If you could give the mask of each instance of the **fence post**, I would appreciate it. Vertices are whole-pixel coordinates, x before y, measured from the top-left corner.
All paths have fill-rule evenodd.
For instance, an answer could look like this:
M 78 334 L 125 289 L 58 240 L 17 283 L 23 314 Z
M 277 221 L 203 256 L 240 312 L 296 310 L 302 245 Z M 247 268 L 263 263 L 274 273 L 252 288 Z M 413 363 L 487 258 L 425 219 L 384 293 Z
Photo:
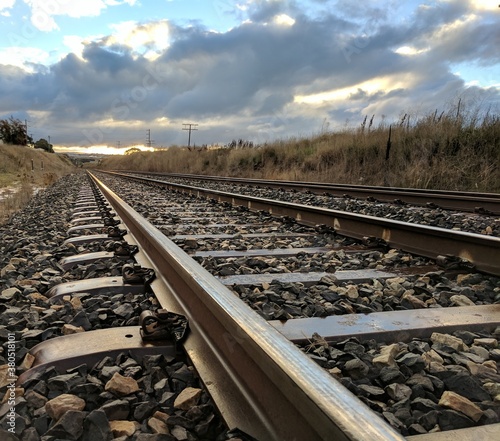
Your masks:
M 390 125 L 389 128 L 389 134 L 386 147 L 386 153 L 385 160 L 388 161 L 390 153 L 391 143 L 391 137 L 392 125 Z
M 389 176 L 389 168 L 388 161 L 390 156 L 391 140 L 392 125 L 390 125 L 389 128 L 389 134 L 386 146 L 385 164 L 384 181 L 384 185 L 387 186 L 392 186 L 390 185 Z

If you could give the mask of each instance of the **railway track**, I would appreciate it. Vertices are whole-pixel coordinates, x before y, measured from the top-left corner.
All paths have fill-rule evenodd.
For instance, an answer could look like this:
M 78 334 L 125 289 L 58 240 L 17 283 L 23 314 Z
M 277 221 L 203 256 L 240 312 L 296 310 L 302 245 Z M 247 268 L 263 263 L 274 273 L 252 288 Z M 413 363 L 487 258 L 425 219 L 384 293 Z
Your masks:
M 168 182 L 251 196 L 261 199 L 278 200 L 287 203 L 292 203 L 378 217 L 410 223 L 491 236 L 500 237 L 500 217 L 478 206 L 480 202 L 476 202 L 477 212 L 458 211 L 440 208 L 433 201 L 423 206 L 411 204 L 396 198 L 389 202 L 383 202 L 372 197 L 364 199 L 353 197 L 347 194 L 335 195 L 326 192 L 321 194 L 315 193 L 309 190 L 298 191 L 294 188 L 265 187 L 254 184 L 245 184 L 243 180 L 232 184 L 224 178 L 220 181 L 214 179 L 208 180 L 192 178 L 188 175 L 181 177 L 159 174 L 154 174 L 149 177 Z M 148 177 L 145 172 L 136 176 Z M 390 194 L 390 190 L 384 190 Z
M 252 259 L 259 255 L 269 255 L 273 258 L 282 252 L 282 254 L 294 254 L 288 250 L 279 250 L 275 253 L 271 250 L 261 250 L 257 249 L 251 244 L 254 248 L 246 251 L 243 249 L 249 245 L 246 243 L 233 245 L 240 249 L 232 252 L 212 250 L 210 251 L 198 251 L 192 250 L 199 247 L 197 240 L 202 242 L 202 247 L 205 246 L 204 242 L 226 240 L 227 236 L 214 234 L 216 237 L 212 236 L 208 230 L 213 226 L 217 231 L 220 227 L 225 228 L 229 225 L 233 228 L 236 221 L 229 219 L 217 220 L 221 214 L 212 214 L 211 210 L 205 206 L 200 209 L 193 207 L 192 212 L 184 199 L 180 203 L 174 204 L 174 208 L 161 208 L 160 199 L 157 195 L 149 205 L 140 207 L 143 212 L 163 231 L 170 236 L 181 245 L 185 246 L 192 255 L 203 263 L 203 259 L 208 259 L 209 267 L 211 265 L 210 257 L 218 256 L 222 261 L 227 260 L 219 266 L 216 261 L 216 268 L 228 272 L 227 259 L 236 259 L 248 253 Z M 285 325 L 290 329 L 294 329 L 295 333 L 293 336 L 293 331 L 287 335 L 297 343 L 304 343 L 313 341 L 314 331 L 325 331 L 322 335 L 327 339 L 345 337 L 354 333 L 359 332 L 359 335 L 369 334 L 374 335 L 367 330 L 382 329 L 381 324 L 376 322 L 366 323 L 365 327 L 361 326 L 356 332 L 353 329 L 353 323 L 350 319 L 337 321 L 337 325 L 335 325 L 335 319 L 322 319 L 313 319 L 313 324 L 309 319 L 301 321 L 299 320 L 288 320 Z M 280 274 L 268 274 L 255 276 L 249 275 L 223 276 L 219 278 L 228 286 L 232 286 L 234 290 L 236 284 L 245 286 L 274 288 L 272 285 L 273 280 L 279 282 Z M 413 335 L 423 335 L 429 331 L 429 322 L 427 322 L 419 329 L 420 326 L 415 323 L 417 320 L 414 316 L 406 320 L 411 323 L 414 322 L 416 329 L 412 330 Z M 196 223 L 195 219 L 200 217 L 204 217 L 201 228 L 204 230 L 200 236 L 195 236 L 192 223 Z M 385 335 L 391 333 L 395 335 L 397 334 L 396 330 L 400 327 L 401 321 L 401 317 L 394 317 L 394 325 L 387 328 Z M 210 193 L 210 197 L 220 199 L 224 197 L 235 203 L 236 199 L 234 195 L 228 196 L 221 195 L 220 193 Z M 176 188 L 188 192 L 189 194 L 199 196 L 201 191 L 200 189 L 189 189 L 181 186 Z M 292 274 L 292 276 L 299 276 L 296 280 L 301 280 L 308 284 L 315 281 L 313 279 L 309 279 L 303 274 Z M 453 330 L 451 316 L 455 315 L 456 311 L 445 319 L 443 313 L 439 314 L 451 327 L 448 329 Z M 170 211 L 174 209 L 175 213 L 170 220 L 168 215 L 160 214 L 156 215 L 152 212 L 164 213 L 165 210 Z M 309 272 L 306 276 L 316 277 L 316 282 L 323 274 L 312 274 Z M 290 274 L 286 274 L 284 284 L 289 283 L 293 278 L 289 278 Z M 260 311 L 265 317 L 268 312 L 266 319 L 272 318 L 268 311 Z M 244 262 L 238 261 L 235 266 L 240 268 L 245 266 Z M 338 278 L 342 278 L 342 272 L 338 271 L 334 273 Z M 355 280 L 355 275 L 351 273 L 345 277 Z M 247 199 L 244 204 L 253 203 L 256 201 Z M 468 322 L 469 329 L 473 329 L 472 320 Z M 408 330 L 402 330 L 399 335 L 408 334 Z M 465 325 L 465 321 L 456 325 L 459 328 Z M 358 273 L 359 281 L 363 281 L 363 275 Z M 150 184 L 162 186 L 165 184 L 150 182 Z M 261 206 L 252 206 L 253 209 L 258 210 L 262 208 Z M 378 338 L 383 338 L 384 332 L 378 333 Z M 312 248 L 311 253 L 319 253 L 320 251 Z M 307 330 L 306 320 L 312 326 Z M 345 330 L 346 323 L 349 323 L 349 331 Z M 280 326 L 281 322 L 277 321 L 272 324 Z M 246 221 L 248 224 L 256 221 L 251 219 Z M 318 327 L 319 323 L 325 324 L 323 328 Z M 286 334 L 285 327 L 280 330 Z M 429 271 L 429 267 L 421 270 L 424 271 Z M 229 211 L 229 206 L 222 211 Z M 276 208 L 273 206 L 273 212 L 276 213 Z M 364 278 L 371 276 L 365 273 Z M 254 232 L 257 236 L 262 233 Z M 497 242 L 494 238 L 491 243 Z M 303 249 L 297 251 L 304 253 Z M 372 315 L 374 321 L 377 317 Z M 270 211 L 268 206 L 265 211 Z M 463 313 L 467 312 L 462 308 Z M 181 213 L 177 213 L 180 208 Z M 304 217 L 300 220 L 304 222 Z M 287 260 L 287 265 L 291 262 Z M 429 321 L 434 322 L 434 318 Z M 485 323 L 481 323 L 482 328 Z M 291 318 L 289 317 L 279 317 L 282 318 Z M 276 230 L 277 235 L 280 232 Z M 297 235 L 297 232 L 291 233 Z M 491 308 L 485 308 L 486 311 Z M 423 330 L 422 334 L 418 333 Z M 181 234 L 184 232 L 189 234 Z M 457 237 L 461 237 L 459 233 Z M 226 255 L 225 259 L 222 255 Z M 343 327 L 344 331 L 340 331 Z M 131 200 L 135 199 L 132 196 Z M 360 308 L 364 305 L 359 305 Z M 475 309 L 476 313 L 479 310 Z M 195 241 L 196 245 L 192 243 Z M 253 281 L 249 280 L 253 278 Z
M 371 202 L 388 202 L 402 204 L 409 204 L 470 212 L 475 212 L 481 214 L 500 215 L 500 195 L 496 193 L 452 191 L 390 187 L 353 185 L 311 182 L 255 179 L 171 173 L 132 172 L 138 174 L 155 176 L 159 179 L 164 178 L 175 178 L 181 180 L 196 180 L 202 182 L 228 183 L 232 185 L 239 184 L 254 187 L 262 187 L 297 192 L 304 192 L 319 195 L 328 195 L 340 197 L 365 199 Z
M 435 259 L 439 256 L 449 255 L 472 262 L 479 270 L 496 274 L 500 265 L 500 255 L 498 251 L 499 239 L 458 231 L 450 231 L 446 229 L 391 220 L 379 217 L 363 215 L 348 212 L 274 200 L 186 185 L 147 178 L 136 177 L 128 175 L 130 179 L 134 179 L 139 182 L 146 182 L 172 190 L 183 191 L 194 196 L 202 196 L 213 199 L 219 202 L 245 207 L 254 211 L 264 211 L 276 216 L 280 216 L 305 225 L 328 229 L 344 236 L 375 241 L 381 241 L 396 248 Z
M 95 243 L 116 241 L 108 236 L 112 233 L 128 241 L 119 249 L 137 245 L 140 250 L 133 256 L 121 257 L 143 277 L 151 278 L 151 268 L 157 276 L 149 283 L 131 284 L 117 276 L 56 285 L 47 294 L 54 302 L 82 295 L 84 299 L 105 295 L 154 296 L 140 307 L 145 310 L 142 325 L 102 330 L 105 334 L 67 336 L 65 341 L 50 339 L 31 349 L 33 364 L 20 378 L 19 384 L 32 383 L 50 364 L 74 371 L 79 365 L 99 359 L 104 351 L 117 355 L 127 349 L 139 358 L 156 354 L 176 355 L 176 339 L 184 328 L 182 319 L 175 315 L 175 332 L 167 339 L 143 339 L 150 326 L 165 324 L 164 312 L 153 314 L 158 307 L 188 318 L 189 331 L 182 345 L 230 429 L 237 428 L 258 439 L 421 440 L 472 439 L 496 439 L 500 433 L 498 404 L 490 386 L 489 399 L 471 398 L 474 407 L 457 408 L 454 394 L 434 398 L 435 406 L 419 401 L 419 409 L 408 410 L 411 396 L 429 400 L 429 392 L 400 380 L 377 386 L 362 381 L 383 365 L 380 358 L 373 369 L 370 363 L 391 351 L 385 367 L 406 366 L 400 374 L 416 384 L 429 382 L 414 377 L 431 366 L 435 389 L 446 389 L 435 364 L 459 365 L 461 374 L 495 383 L 498 373 L 499 318 L 498 239 L 463 233 L 450 234 L 430 228 L 419 230 L 385 221 L 375 227 L 368 227 L 374 219 L 345 219 L 338 214 L 277 204 L 271 207 L 263 201 L 210 192 L 208 202 L 200 197 L 207 191 L 179 186 L 165 198 L 165 184 L 146 180 L 147 199 L 137 197 L 137 189 L 128 194 L 126 184 L 109 181 L 141 214 L 137 213 L 98 179 L 96 184 L 105 197 L 94 206 L 86 191 L 80 193 L 79 206 L 65 246 L 79 250 L 88 245 L 95 250 L 66 258 L 59 263 L 64 268 L 90 268 L 118 258 Z M 447 419 L 455 416 L 462 430 L 432 433 L 440 425 L 455 428 Z M 394 246 L 436 259 L 445 267 L 435 267 L 437 262 L 390 249 Z M 414 423 L 400 426 L 402 414 L 392 407 L 407 409 Z M 424 232 L 440 243 L 430 250 L 421 242 Z M 337 236 L 337 232 L 365 239 L 366 244 Z M 241 210 L 228 205 L 221 209 L 215 200 L 243 206 Z M 464 345 L 448 354 L 448 350 L 460 339 Z M 102 219 L 99 204 L 110 205 Z M 458 258 L 438 257 L 444 250 Z M 475 273 L 472 264 L 490 275 Z M 482 391 L 484 381 L 473 380 Z M 392 400 L 392 404 L 381 404 L 381 399 Z M 282 218 L 273 221 L 268 214 Z M 455 339 L 449 334 L 461 331 Z

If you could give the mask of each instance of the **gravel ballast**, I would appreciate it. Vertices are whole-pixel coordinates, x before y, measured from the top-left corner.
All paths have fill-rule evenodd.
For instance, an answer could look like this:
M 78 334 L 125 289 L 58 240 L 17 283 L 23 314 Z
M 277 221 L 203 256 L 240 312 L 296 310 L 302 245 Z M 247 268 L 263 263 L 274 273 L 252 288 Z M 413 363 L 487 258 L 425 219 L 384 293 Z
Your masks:
M 452 430 L 500 422 L 500 375 L 498 371 L 500 360 L 499 343 L 500 327 L 492 333 L 459 331 L 452 334 L 432 333 L 429 339 L 414 339 L 409 342 L 382 344 L 373 340 L 361 341 L 353 338 L 330 344 L 316 334 L 310 344 L 302 348 L 308 355 L 404 436 Z
M 62 371 L 51 367 L 19 386 L 15 402 L 16 438 L 8 438 L 9 407 L 6 400 L 0 408 L 1 438 L 35 441 L 119 439 L 123 441 L 228 439 L 228 434 L 194 371 L 181 356 L 147 356 L 142 359 L 122 353 L 103 358 L 91 366 L 83 365 Z M 499 329 L 491 333 L 461 331 L 450 335 L 437 333 L 428 339 L 382 343 L 352 339 L 328 344 L 318 336 L 303 350 L 404 436 L 500 422 Z M 98 299 L 86 293 L 64 297 L 53 303 L 45 296 L 51 288 L 61 283 L 103 276 L 119 276 L 123 265 L 131 260 L 115 258 L 80 265 L 66 271 L 58 264 L 61 258 L 83 252 L 108 250 L 109 246 L 97 241 L 83 246 L 65 246 L 71 210 L 81 187 L 88 181 L 82 174 L 64 178 L 36 196 L 32 203 L 0 228 L 0 341 L 0 394 L 10 394 L 7 372 L 9 335 L 14 334 L 16 345 L 15 362 L 18 374 L 29 368 L 28 350 L 38 343 L 71 333 L 122 326 L 137 325 L 140 312 L 157 308 L 154 296 L 129 293 L 103 295 Z M 273 282 L 234 287 L 233 292 L 268 320 L 425 308 L 436 308 L 494 304 L 500 301 L 500 279 L 476 273 L 435 271 L 355 283 L 337 280 L 335 274 L 347 270 L 377 269 L 397 272 L 430 265 L 428 260 L 395 250 L 376 250 L 349 253 L 336 249 L 311 255 L 240 257 L 195 257 L 203 266 L 219 277 L 243 274 L 277 274 L 288 272 L 324 271 L 328 275 L 313 284 Z M 243 213 L 244 220 L 235 220 L 239 211 L 195 200 L 204 215 L 202 234 L 237 234 L 235 239 L 197 239 L 182 237 L 174 240 L 189 253 L 222 250 L 288 249 L 304 247 L 352 246 L 354 242 L 298 225 L 274 221 L 262 213 Z M 168 207 L 187 203 L 185 198 L 172 193 L 163 206 L 164 193 L 159 190 L 119 182 L 120 195 L 169 236 L 199 234 L 195 221 L 189 227 L 178 211 L 169 211 Z M 267 235 L 292 233 L 296 237 L 250 237 L 264 231 Z
M 209 396 L 200 385 L 199 379 L 182 354 L 174 356 L 152 355 L 139 359 L 125 352 L 115 356 L 106 356 L 93 365 L 83 364 L 68 370 L 50 367 L 36 374 L 15 389 L 15 402 L 9 403 L 9 396 L 13 399 L 12 376 L 8 369 L 10 352 L 13 345 L 17 376 L 28 370 L 32 362 L 28 351 L 37 344 L 60 336 L 100 329 L 138 325 L 140 312 L 159 308 L 153 294 L 101 293 L 98 297 L 84 293 L 65 296 L 53 302 L 46 295 L 51 288 L 61 283 L 107 276 L 119 276 L 123 265 L 134 260 L 114 257 L 80 265 L 65 271 L 59 263 L 62 258 L 83 252 L 108 251 L 112 242 L 94 242 L 80 246 L 64 245 L 72 210 L 81 188 L 88 186 L 89 180 L 83 173 L 64 177 L 34 197 L 27 207 L 12 216 L 0 229 L 0 394 L 4 399 L 0 407 L 0 439 L 29 441 L 78 440 L 93 441 L 115 439 L 126 441 L 222 440 L 231 438 L 217 413 Z M 15 421 L 14 433 L 8 431 L 11 420 Z M 16 411 L 11 416 L 12 403 Z

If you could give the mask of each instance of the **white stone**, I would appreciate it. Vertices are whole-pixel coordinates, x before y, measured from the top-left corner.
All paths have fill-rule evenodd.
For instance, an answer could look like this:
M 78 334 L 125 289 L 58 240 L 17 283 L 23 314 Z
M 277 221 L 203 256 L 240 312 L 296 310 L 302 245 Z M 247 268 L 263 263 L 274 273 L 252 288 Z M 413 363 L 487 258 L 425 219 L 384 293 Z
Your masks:
M 45 405 L 45 409 L 47 414 L 53 419 L 57 421 L 68 411 L 73 410 L 78 411 L 82 411 L 85 407 L 85 401 L 77 396 L 69 394 L 62 394 L 49 401 Z
M 198 388 L 187 387 L 180 393 L 174 402 L 174 407 L 180 409 L 184 410 L 188 410 L 197 404 L 199 399 L 201 395 L 202 390 Z
M 110 392 L 116 395 L 121 397 L 129 395 L 136 392 L 140 390 L 140 389 L 136 380 L 130 377 L 125 377 L 117 372 L 115 372 L 112 378 L 107 382 L 105 386 L 105 390 Z
M 434 332 L 431 336 L 431 341 L 434 343 L 440 343 L 450 347 L 458 351 L 467 351 L 468 349 L 467 345 L 461 339 L 448 334 L 443 334 Z
M 476 422 L 480 419 L 484 412 L 476 405 L 472 402 L 466 398 L 462 396 L 451 391 L 445 391 L 442 395 L 440 400 L 438 404 L 441 406 L 450 408 L 463 414 L 469 417 Z
M 473 306 L 476 304 L 470 299 L 464 295 L 457 294 L 450 297 L 450 301 L 455 305 L 460 306 Z
M 17 294 L 21 294 L 21 292 L 18 288 L 12 287 L 13 288 L 8 288 L 2 291 L 1 293 L 1 297 L 6 300 L 10 300 L 11 299 Z

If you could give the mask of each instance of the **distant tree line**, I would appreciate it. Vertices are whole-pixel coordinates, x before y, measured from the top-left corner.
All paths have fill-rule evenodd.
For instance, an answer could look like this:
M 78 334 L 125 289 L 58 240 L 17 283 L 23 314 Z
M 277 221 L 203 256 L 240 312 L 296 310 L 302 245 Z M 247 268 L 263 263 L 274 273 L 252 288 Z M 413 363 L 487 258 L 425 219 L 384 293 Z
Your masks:
M 240 138 L 237 142 L 234 138 L 230 143 L 226 144 L 226 147 L 232 149 L 237 148 L 241 149 L 246 148 L 252 148 L 253 146 L 253 142 L 241 139 Z
M 54 153 L 53 146 L 46 139 L 42 138 L 35 142 L 31 136 L 29 136 L 26 130 L 26 126 L 22 121 L 11 116 L 9 119 L 0 119 L 0 139 L 6 144 L 25 146 L 29 146 L 49 152 Z
M 125 155 L 130 155 L 134 153 L 138 153 L 142 151 L 138 148 L 134 147 L 131 148 L 130 148 L 125 151 Z
M 42 149 L 50 153 L 54 153 L 53 146 L 53 145 L 49 143 L 46 139 L 42 138 L 40 139 L 34 143 L 34 148 L 37 149 Z

